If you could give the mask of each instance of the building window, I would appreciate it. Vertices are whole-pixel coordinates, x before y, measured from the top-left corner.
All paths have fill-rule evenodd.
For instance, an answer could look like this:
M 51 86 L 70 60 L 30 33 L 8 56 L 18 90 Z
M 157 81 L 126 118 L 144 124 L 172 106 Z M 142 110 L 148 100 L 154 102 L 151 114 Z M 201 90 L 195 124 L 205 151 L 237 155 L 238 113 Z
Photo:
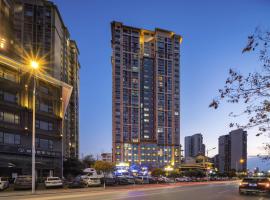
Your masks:
M 5 102 L 17 103 L 17 94 L 11 93 L 1 90 L 0 91 L 0 100 L 7 101 Z
M 51 122 L 44 121 L 40 120 L 36 120 L 36 128 L 43 130 L 50 131 L 54 130 L 53 129 L 53 123 Z
M 20 135 L 15 134 L 7 133 L 0 132 L 0 143 L 9 144 L 17 144 L 17 145 L 21 143 L 21 139 Z
M 27 10 L 25 13 L 26 16 L 32 17 L 33 16 L 33 12 L 31 10 Z
M 51 113 L 53 112 L 53 108 L 52 104 L 38 101 L 37 106 L 39 110 L 44 112 Z
M 43 86 L 39 86 L 39 90 L 40 92 L 45 94 L 49 94 L 49 89 L 47 87 Z
M 9 123 L 15 124 L 19 124 L 20 120 L 20 119 L 19 115 L 12 113 L 0 111 L 0 121 L 3 121 Z
M 51 140 L 36 138 L 36 147 L 41 149 L 52 150 L 53 148 L 53 141 Z
M 3 132 L 0 132 L 0 144 L 2 144 L 4 140 L 4 136 Z
M 11 82 L 16 82 L 18 81 L 17 77 L 15 73 L 4 69 L 2 68 L 0 68 L 0 77 L 5 79 L 8 80 L 13 81 Z

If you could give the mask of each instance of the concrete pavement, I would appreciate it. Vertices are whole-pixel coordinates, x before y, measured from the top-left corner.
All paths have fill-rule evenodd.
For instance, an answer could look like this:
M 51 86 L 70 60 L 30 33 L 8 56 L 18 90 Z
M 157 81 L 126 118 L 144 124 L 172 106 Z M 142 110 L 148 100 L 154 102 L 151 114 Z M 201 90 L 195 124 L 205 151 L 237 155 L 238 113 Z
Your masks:
M 5 197 L 0 192 L 0 200 L 8 200 L 12 199 L 21 200 L 69 200 L 73 199 L 87 200 L 91 199 L 92 200 L 126 200 L 130 199 L 135 200 L 177 200 L 244 200 L 261 200 L 268 199 L 268 197 L 260 196 L 240 196 L 238 193 L 238 182 L 226 182 L 222 183 L 218 182 L 213 183 L 209 182 L 209 183 L 176 184 L 164 185 L 145 185 L 136 187 L 132 186 L 122 187 L 110 187 L 105 190 L 102 188 L 75 189 L 73 190 L 55 190 L 49 191 L 50 193 L 43 193 L 35 195 L 30 195 L 24 192 L 20 193 L 15 193 L 8 195 Z

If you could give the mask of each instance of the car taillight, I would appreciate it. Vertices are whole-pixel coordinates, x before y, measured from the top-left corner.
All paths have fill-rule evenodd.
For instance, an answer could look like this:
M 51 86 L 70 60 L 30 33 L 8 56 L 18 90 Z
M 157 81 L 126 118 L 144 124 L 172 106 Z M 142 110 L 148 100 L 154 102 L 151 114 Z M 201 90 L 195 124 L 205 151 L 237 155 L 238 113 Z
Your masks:
M 270 187 L 270 184 L 268 183 L 260 183 L 257 185 L 261 185 L 268 188 Z
M 246 182 L 240 182 L 239 186 L 240 184 L 240 186 L 249 184 Z

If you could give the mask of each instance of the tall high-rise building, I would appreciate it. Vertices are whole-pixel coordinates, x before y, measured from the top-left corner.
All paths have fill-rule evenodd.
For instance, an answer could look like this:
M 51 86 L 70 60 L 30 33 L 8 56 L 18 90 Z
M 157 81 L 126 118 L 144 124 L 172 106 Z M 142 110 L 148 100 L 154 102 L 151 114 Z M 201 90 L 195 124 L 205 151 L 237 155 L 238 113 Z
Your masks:
M 230 139 L 229 135 L 222 135 L 224 136 L 220 136 L 218 142 L 219 143 L 218 146 L 219 164 L 219 170 L 221 173 L 225 172 L 229 172 L 230 170 Z
M 179 109 L 180 105 L 179 93 L 180 93 L 179 83 L 180 69 L 179 64 L 181 36 L 169 31 L 157 28 L 153 31 L 127 26 L 119 22 L 111 22 L 112 40 L 113 96 L 112 102 L 113 124 L 112 134 L 113 161 L 118 162 L 125 162 L 156 166 L 161 166 L 179 164 L 180 158 L 180 113 Z
M 79 71 L 80 65 L 78 59 L 79 50 L 78 49 L 75 40 L 70 40 L 70 36 L 57 7 L 54 3 L 44 0 L 13 0 L 14 7 L 13 12 L 13 26 L 16 45 L 16 49 L 21 59 L 23 60 L 32 54 L 36 56 L 41 57 L 45 60 L 44 64 L 44 73 L 48 74 L 57 79 L 65 82 L 73 86 L 73 90 L 70 103 L 68 107 L 65 119 L 63 133 L 65 157 L 79 157 Z
M 219 136 L 219 171 L 223 173 L 224 172 L 228 172 L 232 170 L 241 171 L 246 171 L 247 167 L 247 132 L 241 129 L 231 131 L 228 135 Z
M 12 54 L 13 46 L 14 43 L 13 38 L 12 23 L 13 9 L 13 1 L 9 0 L 0 0 L 0 42 L 0 46 L 1 54 L 5 55 L 9 55 Z
M 195 157 L 199 155 L 205 155 L 205 145 L 203 143 L 203 138 L 202 134 L 198 133 L 191 136 L 186 136 L 185 139 L 185 157 Z
M 0 105 L 0 175 L 9 175 L 13 173 L 24 174 L 29 174 L 31 167 L 31 148 L 32 128 L 31 124 L 32 120 L 31 115 L 32 107 L 33 77 L 29 71 L 29 59 L 39 60 L 41 67 L 37 77 L 36 114 L 36 145 L 37 169 L 38 175 L 44 176 L 54 174 L 61 177 L 62 167 L 62 157 L 78 157 L 79 153 L 79 73 L 80 65 L 78 59 L 79 51 L 75 41 L 70 39 L 69 33 L 63 21 L 56 5 L 49 1 L 43 0 L 0 0 Z

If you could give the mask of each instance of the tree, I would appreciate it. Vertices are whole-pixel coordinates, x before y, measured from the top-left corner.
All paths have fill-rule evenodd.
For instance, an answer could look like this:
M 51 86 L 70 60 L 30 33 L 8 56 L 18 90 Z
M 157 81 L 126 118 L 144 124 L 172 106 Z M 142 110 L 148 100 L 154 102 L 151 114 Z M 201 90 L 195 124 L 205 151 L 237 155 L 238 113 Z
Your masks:
M 184 176 L 191 177 L 205 177 L 205 175 L 206 175 L 204 171 L 196 169 L 190 169 L 192 170 L 183 171 Z
M 79 159 L 75 158 L 70 158 L 66 159 L 63 163 L 63 169 L 64 167 L 63 172 L 65 177 L 67 177 L 67 178 L 76 176 L 82 173 L 83 169 L 83 165 L 81 161 Z
M 113 171 L 115 167 L 114 163 L 103 161 L 99 160 L 95 162 L 94 167 L 97 171 L 102 172 L 104 175 L 104 189 L 106 186 L 106 174 Z
M 179 170 L 174 170 L 170 172 L 168 176 L 172 178 L 176 178 L 180 176 L 180 174 Z
M 224 100 L 229 103 L 243 103 L 246 105 L 242 113 L 235 113 L 231 112 L 230 116 L 236 117 L 240 115 L 246 115 L 248 119 L 246 123 L 242 124 L 230 123 L 229 127 L 234 127 L 246 129 L 252 128 L 256 128 L 258 132 L 257 132 L 256 136 L 259 136 L 265 133 L 269 132 L 270 128 L 269 124 L 270 120 L 270 63 L 269 47 L 270 49 L 270 32 L 261 30 L 257 28 L 253 35 L 248 37 L 248 42 L 246 46 L 242 51 L 242 53 L 255 52 L 259 52 L 259 60 L 261 65 L 260 70 L 261 71 L 249 73 L 248 75 L 243 75 L 235 70 L 231 69 L 229 71 L 229 76 L 226 81 L 224 88 L 219 90 L 219 96 L 215 98 L 209 106 L 215 109 L 219 107 L 221 101 Z M 266 144 L 265 148 L 270 156 L 270 144 Z
M 157 177 L 165 174 L 165 172 L 160 168 L 154 168 L 151 173 L 152 176 Z
M 89 168 L 94 166 L 95 162 L 95 159 L 93 155 L 91 153 L 90 155 L 86 155 L 83 159 L 82 161 L 84 165 L 85 168 Z

